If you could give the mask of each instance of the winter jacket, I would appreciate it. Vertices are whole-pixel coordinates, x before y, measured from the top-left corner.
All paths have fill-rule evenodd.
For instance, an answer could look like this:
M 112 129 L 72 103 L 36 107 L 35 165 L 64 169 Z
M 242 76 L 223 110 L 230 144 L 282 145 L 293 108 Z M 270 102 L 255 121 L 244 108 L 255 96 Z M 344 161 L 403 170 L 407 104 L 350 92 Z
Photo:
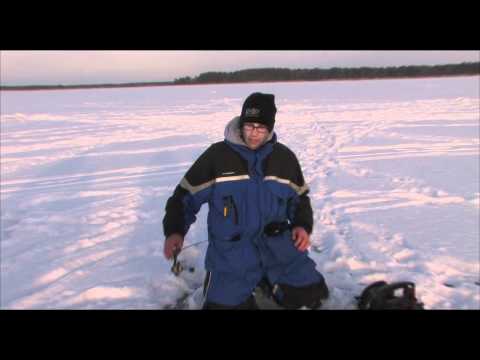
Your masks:
M 315 265 L 306 252 L 301 252 L 295 248 L 290 228 L 297 226 L 303 227 L 308 233 L 312 233 L 313 221 L 312 210 L 308 195 L 308 187 L 304 180 L 300 165 L 294 153 L 284 145 L 278 142 L 276 134 L 272 132 L 264 145 L 255 150 L 249 149 L 241 138 L 238 126 L 239 117 L 235 117 L 225 128 L 225 140 L 211 145 L 194 163 L 176 188 L 172 197 L 167 201 L 165 218 L 163 222 L 165 237 L 175 233 L 185 235 L 193 222 L 202 204 L 209 203 L 208 222 L 208 236 L 209 244 L 206 255 L 205 268 L 213 274 L 222 273 L 229 287 L 238 280 L 238 286 L 245 287 L 245 294 L 252 290 L 263 277 L 267 277 L 271 284 L 279 282 L 302 286 L 321 280 L 321 275 L 315 271 Z M 274 236 L 269 236 L 264 233 L 265 226 L 274 222 L 288 222 L 291 226 L 281 234 Z M 215 300 L 221 303 L 240 303 L 241 299 L 218 293 Z M 302 268 L 309 268 L 308 271 L 297 271 Z

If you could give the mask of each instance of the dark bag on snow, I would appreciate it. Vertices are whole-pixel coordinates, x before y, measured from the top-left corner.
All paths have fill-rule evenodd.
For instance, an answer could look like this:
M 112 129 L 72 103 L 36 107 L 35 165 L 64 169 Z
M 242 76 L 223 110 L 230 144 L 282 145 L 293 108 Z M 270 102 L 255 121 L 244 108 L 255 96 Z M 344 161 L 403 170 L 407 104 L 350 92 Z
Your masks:
M 379 281 L 367 286 L 358 299 L 358 307 L 362 310 L 423 310 L 423 303 L 419 302 L 415 296 L 415 284 L 411 282 L 396 282 L 388 285 L 385 281 Z

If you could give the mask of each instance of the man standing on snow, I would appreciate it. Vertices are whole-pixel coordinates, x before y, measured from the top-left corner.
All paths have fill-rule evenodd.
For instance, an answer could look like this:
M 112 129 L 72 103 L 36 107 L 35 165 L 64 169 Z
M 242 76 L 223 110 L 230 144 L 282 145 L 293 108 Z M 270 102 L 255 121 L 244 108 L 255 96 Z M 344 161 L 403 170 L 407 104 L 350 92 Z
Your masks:
M 204 309 L 257 309 L 253 291 L 260 282 L 268 285 L 276 302 L 282 307 L 293 309 L 302 307 L 317 308 L 329 293 L 323 277 L 316 269 L 314 261 L 307 256 L 313 224 L 312 210 L 301 168 L 295 154 L 284 145 L 278 142 L 274 128 L 276 109 L 273 94 L 253 93 L 244 102 L 240 116 L 236 117 L 227 124 L 225 131 L 225 140 L 211 145 L 195 162 L 188 171 L 167 202 L 163 223 L 165 236 L 164 253 L 168 260 L 182 248 L 185 236 L 202 204 L 209 202 L 208 233 L 209 244 L 206 254 L 205 265 L 207 272 L 204 289 Z

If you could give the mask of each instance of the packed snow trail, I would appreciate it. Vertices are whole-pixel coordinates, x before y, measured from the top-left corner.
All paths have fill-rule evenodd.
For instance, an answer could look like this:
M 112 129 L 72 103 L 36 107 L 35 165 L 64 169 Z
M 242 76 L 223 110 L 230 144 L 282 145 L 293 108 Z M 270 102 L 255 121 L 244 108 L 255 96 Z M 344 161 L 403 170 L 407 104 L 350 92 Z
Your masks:
M 355 299 L 367 285 L 379 280 L 390 282 L 410 280 L 416 282 L 418 296 L 439 301 L 432 292 L 449 294 L 451 288 L 456 288 L 459 300 L 464 301 L 473 295 L 478 305 L 478 283 L 475 274 L 478 274 L 478 264 L 470 266 L 453 260 L 447 257 L 429 256 L 416 249 L 401 232 L 395 233 L 371 223 L 355 220 L 356 205 L 372 205 L 398 202 L 396 206 L 422 204 L 448 204 L 463 203 L 465 199 L 455 196 L 449 196 L 443 189 L 422 188 L 421 181 L 409 178 L 401 179 L 360 167 L 345 160 L 338 160 L 338 153 L 342 148 L 356 143 L 369 136 L 373 136 L 385 129 L 395 125 L 395 122 L 382 121 L 377 123 L 367 122 L 356 124 L 334 125 L 331 130 L 312 118 L 310 123 L 294 129 L 290 141 L 293 149 L 298 148 L 298 155 L 305 170 L 305 177 L 310 186 L 310 195 L 315 213 L 315 230 L 312 236 L 311 255 L 318 265 L 317 269 L 324 274 L 332 291 L 330 298 L 322 308 L 347 309 L 357 308 Z M 366 191 L 354 192 L 339 187 L 337 179 L 341 173 L 359 178 L 359 183 L 364 182 Z M 349 199 L 348 204 L 338 203 L 344 199 Z M 464 274 L 458 270 L 459 266 L 463 267 Z M 377 185 L 371 186 L 372 178 Z

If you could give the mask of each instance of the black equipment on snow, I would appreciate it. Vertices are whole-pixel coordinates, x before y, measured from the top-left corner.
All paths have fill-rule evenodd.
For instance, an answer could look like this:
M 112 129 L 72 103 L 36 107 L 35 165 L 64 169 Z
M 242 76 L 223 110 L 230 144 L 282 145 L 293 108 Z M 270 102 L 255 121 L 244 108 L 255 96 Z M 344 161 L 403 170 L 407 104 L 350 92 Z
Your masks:
M 378 281 L 365 288 L 358 300 L 358 308 L 362 310 L 424 310 L 423 303 L 419 302 L 415 296 L 415 284 L 411 282 L 396 282 L 388 285 L 385 281 Z

